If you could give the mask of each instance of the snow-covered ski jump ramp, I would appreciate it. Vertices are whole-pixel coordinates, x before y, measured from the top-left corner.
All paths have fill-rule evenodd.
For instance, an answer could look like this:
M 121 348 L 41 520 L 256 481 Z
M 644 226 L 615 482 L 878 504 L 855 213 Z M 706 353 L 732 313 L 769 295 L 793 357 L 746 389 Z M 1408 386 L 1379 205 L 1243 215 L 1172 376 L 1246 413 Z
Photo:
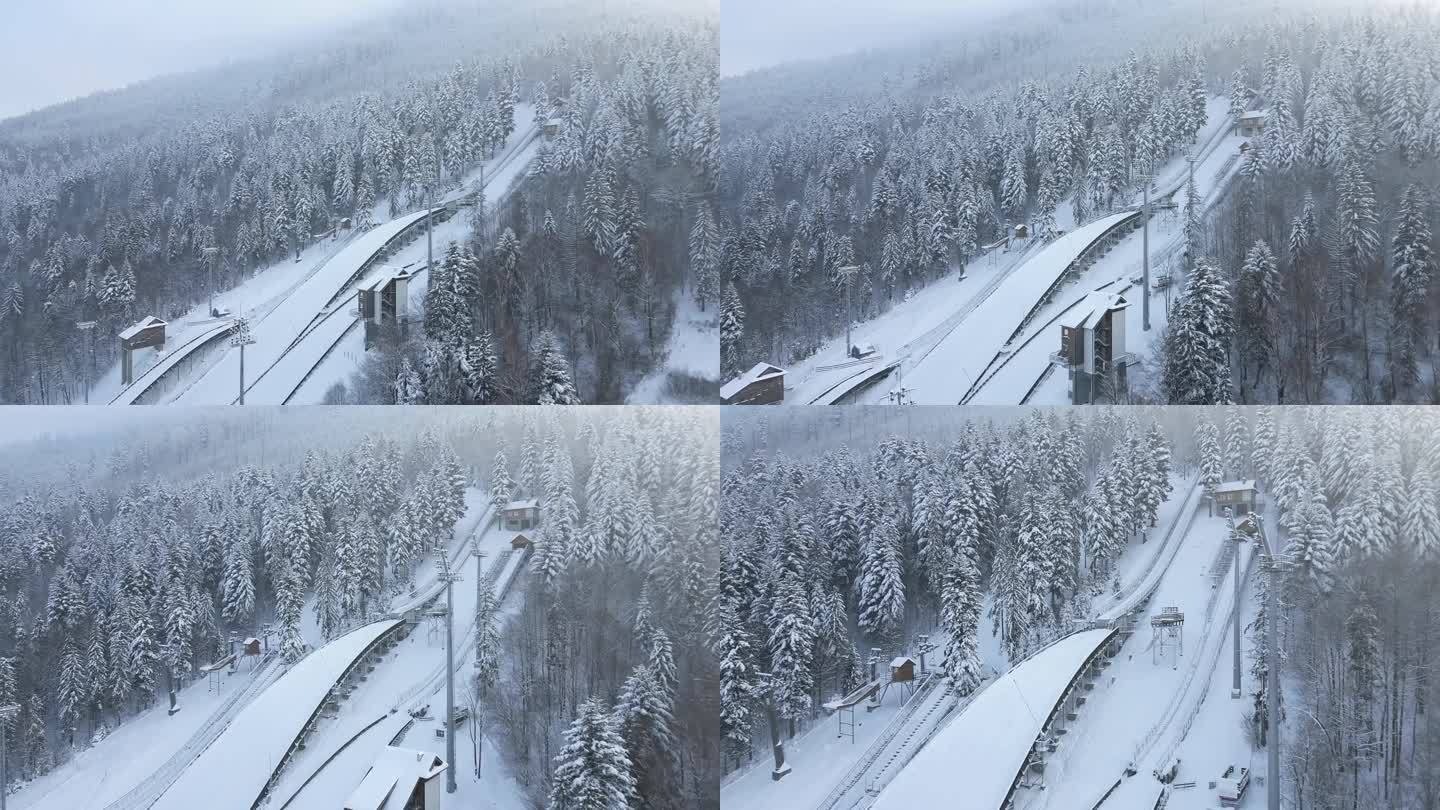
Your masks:
M 254 700 L 224 730 L 153 805 L 154 810 L 192 810 L 205 807 L 248 808 L 256 802 L 297 741 L 329 697 L 336 684 L 365 663 L 373 651 L 386 644 L 403 625 L 400 619 L 387 619 L 363 626 L 330 642 L 299 661 Z
M 1031 313 L 1054 293 L 1072 267 L 1087 260 L 1123 234 L 1127 234 L 1139 223 L 1139 211 L 1129 210 L 1099 218 L 1056 239 L 1004 280 L 914 368 L 907 371 L 903 381 L 915 402 L 926 404 L 958 404 L 982 377 L 1009 340 L 1022 329 Z
M 938 796 L 963 796 L 962 806 L 976 810 L 1006 809 L 1027 772 L 1040 760 L 1054 725 L 1065 723 L 1065 711 L 1083 700 L 1092 676 L 1109 661 L 1104 652 L 1116 641 L 1119 632 L 1111 627 L 1080 631 L 1061 638 L 995 680 L 976 695 L 965 711 L 940 730 L 877 797 L 871 810 L 903 810 L 931 806 Z

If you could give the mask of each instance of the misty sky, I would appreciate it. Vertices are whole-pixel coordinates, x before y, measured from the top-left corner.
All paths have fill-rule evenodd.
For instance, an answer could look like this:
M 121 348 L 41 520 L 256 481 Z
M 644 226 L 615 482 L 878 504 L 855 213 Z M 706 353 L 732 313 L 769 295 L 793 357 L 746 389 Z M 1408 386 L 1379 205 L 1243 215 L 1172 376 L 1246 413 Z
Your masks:
M 166 421 L 162 418 L 167 411 L 173 418 L 178 411 L 167 408 L 137 407 L 133 408 L 93 405 L 89 407 L 0 406 L 0 447 L 16 442 L 45 436 L 66 437 L 108 432 L 138 424 Z
M 346 24 L 404 4 L 404 0 L 3 0 L 3 21 L 0 30 L 0 120 L 97 91 L 121 87 L 154 76 L 211 66 Z
M 891 46 L 921 36 L 928 39 L 949 32 L 962 36 L 965 25 L 1017 10 L 1029 3 L 1016 0 L 825 0 L 721 0 L 721 74 L 727 76 L 794 60 L 821 58 L 871 48 Z

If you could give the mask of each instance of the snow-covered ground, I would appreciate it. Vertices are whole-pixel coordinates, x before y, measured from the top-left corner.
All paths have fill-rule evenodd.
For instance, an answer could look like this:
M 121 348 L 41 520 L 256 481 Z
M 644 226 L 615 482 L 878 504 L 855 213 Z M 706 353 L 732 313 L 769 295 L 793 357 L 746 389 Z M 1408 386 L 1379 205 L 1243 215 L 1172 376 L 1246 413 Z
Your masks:
M 968 710 L 967 703 L 939 688 L 918 694 L 915 705 L 898 701 L 894 689 L 878 709 L 867 711 L 857 706 L 855 737 L 840 736 L 836 716 L 823 718 L 786 744 L 786 760 L 793 771 L 779 782 L 770 779 L 770 757 L 762 750 L 756 761 L 726 778 L 721 790 L 722 806 L 744 810 L 781 807 L 848 809 L 879 793 L 944 728 L 961 720 Z M 1201 500 L 1195 480 L 1172 475 L 1172 494 L 1162 503 L 1146 543 L 1133 538 L 1116 561 L 1116 576 L 1121 582 L 1121 596 L 1106 592 L 1091 608 L 1105 618 L 1127 612 L 1143 594 L 1152 589 L 1168 564 L 1170 551 L 1178 547 Z M 977 634 L 982 661 L 987 670 L 998 675 L 1011 669 L 998 637 L 993 631 L 987 607 Z M 932 640 L 943 650 L 945 638 L 932 632 Z
M 242 711 L 219 736 L 185 771 L 153 806 L 157 810 L 191 810 L 221 802 L 238 807 L 253 803 L 302 728 L 342 675 L 372 643 L 399 624 L 398 620 L 381 620 L 353 630 L 300 660 Z
M 322 241 L 303 251 L 300 261 L 286 260 L 266 269 L 241 286 L 216 296 L 216 305 L 249 317 L 255 344 L 246 349 L 246 384 L 257 388 L 258 401 L 282 403 L 321 357 L 352 331 L 351 301 L 343 297 L 332 306 L 326 304 L 342 293 L 355 271 L 391 238 L 424 216 L 424 210 L 403 215 L 361 234 L 342 237 L 340 241 Z M 137 354 L 137 383 L 121 392 L 118 364 L 94 390 L 91 397 L 120 404 L 132 404 L 159 376 L 181 374 L 189 379 L 164 380 L 163 400 L 186 403 L 228 404 L 238 395 L 239 353 L 225 345 L 215 362 L 202 369 L 183 372 L 168 371 L 206 341 L 196 339 L 221 327 L 202 304 L 166 330 L 168 351 L 150 351 Z M 443 204 L 481 190 L 491 205 L 509 191 L 526 170 L 543 142 L 538 129 L 531 123 L 533 108 L 521 104 L 515 112 L 520 125 L 493 158 L 467 175 L 439 200 Z M 317 317 L 333 313 L 314 337 L 308 333 Z M 299 356 L 278 367 L 273 375 L 266 373 L 291 350 L 299 352 Z M 383 219 L 389 203 L 381 201 L 374 210 L 375 219 Z M 302 276 L 293 271 L 296 265 L 309 268 Z
M 897 810 L 931 806 L 937 796 L 964 796 L 964 806 L 984 810 L 1001 807 L 1016 775 L 1047 719 L 1077 671 L 1116 631 L 1107 628 L 1072 633 L 1037 653 L 979 691 L 963 712 L 941 730 L 880 793 L 872 806 L 876 810 Z
M 314 275 L 250 327 L 254 343 L 245 349 L 246 386 L 253 384 L 284 354 L 316 317 L 327 310 L 330 300 L 341 292 L 355 273 L 393 238 L 426 215 L 426 210 L 414 212 L 373 228 L 352 241 Z M 232 404 L 238 397 L 240 351 L 228 347 L 220 359 L 202 375 L 180 390 L 172 401 L 178 404 Z
M 1076 258 L 1093 242 L 1112 229 L 1139 215 L 1133 211 L 1122 211 L 1096 220 L 1069 232 L 1048 244 L 994 290 L 916 366 L 905 371 L 903 382 L 914 402 L 930 404 L 958 404 L 1030 312 Z
M 676 401 L 667 391 L 666 385 L 672 372 L 719 382 L 719 353 L 718 308 L 712 305 L 709 311 L 702 312 L 690 291 L 681 288 L 675 292 L 675 318 L 670 335 L 664 348 L 664 361 L 642 378 L 627 397 L 627 404 L 661 404 Z
M 354 296 L 350 295 L 337 307 L 346 310 L 343 317 L 339 314 L 307 335 L 275 368 L 275 380 L 260 379 L 251 393 L 259 395 L 254 402 L 284 402 L 290 404 L 320 404 L 333 384 L 347 382 L 359 368 L 366 354 L 363 326 L 349 313 L 356 308 Z M 423 235 L 387 260 L 387 264 L 401 267 L 412 265 L 418 271 L 409 284 L 407 310 L 412 318 L 422 311 L 429 275 L 426 270 L 427 242 Z M 443 261 L 448 244 L 468 239 L 471 232 L 469 216 L 463 211 L 434 227 L 432 238 L 435 263 Z
M 182 711 L 170 716 L 168 701 L 161 700 L 144 712 L 127 719 L 102 741 L 78 754 L 68 762 L 37 779 L 9 798 L 9 807 L 15 810 L 68 810 L 104 807 L 137 786 L 184 748 L 229 698 L 243 691 L 256 673 L 246 663 L 233 675 L 220 674 L 212 681 L 200 679 L 183 689 L 177 699 Z
M 1060 347 L 1059 317 L 1080 303 L 1092 290 L 1103 289 L 1122 294 L 1129 303 L 1126 313 L 1127 350 L 1139 356 L 1143 363 L 1149 360 L 1152 344 L 1164 330 L 1167 321 L 1166 290 L 1150 290 L 1151 330 L 1145 332 L 1139 286 L 1130 280 L 1141 275 L 1144 238 L 1137 232 L 1127 236 L 1049 302 L 1039 307 L 1026 331 L 1016 341 L 1013 351 L 999 360 L 997 366 L 967 400 L 966 404 L 995 405 L 1033 404 L 1042 405 L 1071 404 L 1064 369 L 1049 369 L 1049 355 Z M 1175 188 L 1170 194 L 1157 193 L 1152 201 L 1173 196 L 1178 208 L 1157 213 L 1150 223 L 1151 279 L 1165 271 L 1173 271 L 1177 284 L 1168 291 L 1171 302 L 1178 293 L 1178 262 L 1183 248 L 1184 188 L 1189 166 L 1183 159 L 1175 159 L 1155 187 L 1162 192 Z M 1224 99 L 1212 99 L 1209 135 L 1202 135 L 1195 173 L 1197 190 L 1207 211 L 1220 199 L 1222 190 L 1239 170 L 1239 146 L 1246 140 L 1216 126 L 1215 115 L 1224 120 Z M 1132 388 L 1144 388 L 1155 372 L 1142 367 L 1133 371 Z
M 955 708 L 955 697 L 941 685 L 917 694 L 907 694 L 897 686 L 888 690 L 877 709 L 867 710 L 864 704 L 856 706 L 854 738 L 839 735 L 838 716 L 820 717 L 811 727 L 785 743 L 786 759 L 793 772 L 778 782 L 771 779 L 772 761 L 769 752 L 757 747 L 756 761 L 727 778 L 721 788 L 721 805 L 729 810 L 760 810 L 777 807 L 795 808 L 842 807 L 835 800 L 862 794 L 875 777 L 875 771 L 895 764 L 897 757 L 918 746 L 921 738 Z M 989 671 L 1002 672 L 1009 667 L 998 639 L 991 633 L 988 613 L 982 616 L 978 636 L 982 661 Z
M 1008 249 L 1000 248 L 972 259 L 962 270 L 958 268 L 915 293 L 872 320 L 853 326 L 852 340 L 856 345 L 873 344 L 886 362 L 916 351 L 927 351 L 974 308 L 976 304 L 1025 261 L 1037 243 L 1033 240 Z M 855 372 L 847 363 L 845 339 L 843 335 L 828 342 L 815 353 L 787 369 L 786 404 L 810 404 Z
M 1193 718 L 1197 717 L 1220 659 L 1228 664 L 1231 637 L 1232 575 L 1228 566 L 1217 580 L 1211 568 L 1229 539 L 1225 519 L 1198 513 L 1136 627 L 1135 632 L 1113 662 L 1068 733 L 1060 750 L 1048 759 L 1044 779 L 1045 789 L 1024 792 L 1016 810 L 1063 810 L 1077 806 L 1092 806 L 1124 773 L 1126 766 L 1133 762 L 1139 774 L 1125 779 L 1104 807 L 1149 810 L 1161 788 L 1150 772 L 1166 764 L 1178 749 Z M 1148 619 L 1173 606 L 1184 612 L 1183 653 L 1172 646 L 1158 656 L 1152 646 L 1152 633 Z M 1251 545 L 1242 545 L 1242 562 L 1248 565 Z M 1228 733 L 1238 738 L 1241 726 L 1232 723 Z M 1227 702 L 1229 667 L 1217 667 L 1225 673 Z
M 857 402 L 880 403 L 899 386 L 908 389 L 907 400 L 923 404 L 956 404 L 992 360 L 996 361 L 968 401 L 987 404 L 1059 404 L 1066 401 L 1068 388 L 1064 373 L 1046 371 L 1049 354 L 1058 347 L 1058 328 L 1052 320 L 1099 286 L 1119 280 L 1119 289 L 1131 293 L 1133 316 L 1138 324 L 1141 310 L 1127 279 L 1140 273 L 1141 237 L 1133 233 L 1048 303 L 1036 300 L 1050 285 L 1046 280 L 1055 243 L 1042 246 L 1036 239 L 974 258 L 965 269 L 965 281 L 957 283 L 959 270 L 929 285 L 873 320 L 853 326 L 853 343 L 874 345 L 879 352 L 867 362 L 854 362 L 845 356 L 845 338 L 840 336 L 787 370 L 787 404 L 829 403 L 898 362 L 886 380 L 853 397 Z M 1245 140 L 1229 133 L 1228 98 L 1216 95 L 1207 102 L 1207 122 L 1197 137 L 1196 183 L 1208 207 L 1217 199 L 1216 189 L 1238 172 L 1238 147 Z M 1151 223 L 1152 268 L 1156 269 L 1177 255 L 1182 219 L 1178 212 L 1158 215 Z M 1182 206 L 1189 164 L 1179 153 L 1157 168 L 1152 187 L 1152 202 L 1174 197 Z M 1013 347 L 1014 355 L 999 356 L 1002 344 L 1038 303 L 1037 311 Z M 1056 208 L 1056 226 L 1072 235 L 1076 230 L 1068 198 Z M 1164 327 L 1163 292 L 1152 293 L 1152 337 Z M 1120 206 L 1132 210 L 1142 201 L 1138 190 Z M 1147 349 L 1138 338 L 1130 349 L 1143 357 Z
M 255 273 L 235 288 L 216 293 L 215 308 L 228 310 L 258 322 L 317 273 L 328 261 L 347 246 L 359 234 L 350 232 L 341 234 L 337 239 L 321 240 L 302 250 L 299 263 L 289 256 Z M 162 348 L 142 350 L 134 354 L 135 382 L 126 388 L 120 385 L 120 367 L 117 361 L 96 384 L 92 392 L 92 401 L 109 401 L 113 404 L 131 404 L 169 369 L 187 357 L 199 345 L 196 340 L 229 328 L 229 319 L 212 319 L 207 302 L 196 305 L 182 317 L 168 322 L 166 345 Z

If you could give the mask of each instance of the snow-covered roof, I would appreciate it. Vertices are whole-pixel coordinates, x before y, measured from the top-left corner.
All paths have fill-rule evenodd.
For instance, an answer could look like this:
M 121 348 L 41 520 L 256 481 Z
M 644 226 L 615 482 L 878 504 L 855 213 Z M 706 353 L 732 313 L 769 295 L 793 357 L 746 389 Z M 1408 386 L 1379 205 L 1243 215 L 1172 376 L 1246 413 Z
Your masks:
M 1098 290 L 1090 292 L 1081 303 L 1062 316 L 1061 325 L 1071 328 L 1093 328 L 1099 320 L 1106 312 L 1127 307 L 1129 303 L 1118 294 Z
M 375 273 L 361 283 L 359 288 L 370 293 L 381 288 L 392 279 L 401 278 L 409 278 L 411 274 L 407 269 L 390 265 L 384 265 Z
M 521 500 L 516 500 L 508 502 L 505 507 L 505 511 L 527 509 L 532 509 L 537 507 L 538 503 L 536 499 L 525 499 Z
M 897 657 L 892 660 L 890 666 L 893 668 L 901 667 L 908 663 L 914 663 L 914 659 L 904 656 Z
M 344 806 L 345 810 L 399 810 L 403 808 L 417 782 L 429 780 L 444 772 L 447 766 L 441 758 L 430 753 L 386 745 L 361 782 L 346 800 Z
M 1248 110 L 1241 114 L 1241 119 L 1249 119 L 1264 118 L 1268 116 L 1268 109 L 1258 109 L 1254 110 Z
M 260 639 L 253 637 L 247 637 L 242 643 L 247 646 L 260 643 Z
M 784 374 L 784 370 L 770 364 L 761 362 L 757 364 L 743 374 L 726 383 L 721 389 L 721 397 L 725 399 L 732 397 L 749 385 L 765 379 Z
M 1254 480 L 1243 480 L 1237 481 L 1223 482 L 1214 488 L 1215 493 L 1226 492 L 1252 491 L 1256 489 Z
M 167 322 L 154 316 L 148 316 L 148 317 L 127 328 L 119 333 L 120 340 L 128 340 L 134 338 L 144 330 L 156 326 L 166 326 Z

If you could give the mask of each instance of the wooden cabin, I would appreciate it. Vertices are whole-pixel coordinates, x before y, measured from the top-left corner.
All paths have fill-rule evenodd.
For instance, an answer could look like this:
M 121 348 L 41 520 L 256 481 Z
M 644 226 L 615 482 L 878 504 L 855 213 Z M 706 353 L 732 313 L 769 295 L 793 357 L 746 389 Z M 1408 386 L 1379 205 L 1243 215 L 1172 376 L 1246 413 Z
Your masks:
M 892 682 L 909 682 L 915 680 L 915 674 L 916 664 L 915 659 L 905 656 L 893 658 L 890 666 Z
M 1255 509 L 1257 497 L 1257 490 L 1254 480 L 1224 482 L 1217 485 L 1213 493 L 1215 508 L 1220 509 L 1230 507 L 1234 515 L 1238 516 L 1247 514 Z
M 529 547 L 531 541 L 529 539 L 525 534 L 521 533 L 516 535 L 511 541 L 511 547 L 515 550 L 521 550 Z
M 1242 137 L 1253 137 L 1263 134 L 1268 116 L 1268 110 L 1251 110 L 1243 113 L 1235 121 L 1234 133 Z
M 733 405 L 756 405 L 782 403 L 784 398 L 784 370 L 768 363 L 758 363 L 752 368 L 721 387 L 722 404 Z
M 508 502 L 502 511 L 502 527 L 508 531 L 520 531 L 533 529 L 537 526 L 539 521 L 538 502 L 534 499 L 526 499 Z

